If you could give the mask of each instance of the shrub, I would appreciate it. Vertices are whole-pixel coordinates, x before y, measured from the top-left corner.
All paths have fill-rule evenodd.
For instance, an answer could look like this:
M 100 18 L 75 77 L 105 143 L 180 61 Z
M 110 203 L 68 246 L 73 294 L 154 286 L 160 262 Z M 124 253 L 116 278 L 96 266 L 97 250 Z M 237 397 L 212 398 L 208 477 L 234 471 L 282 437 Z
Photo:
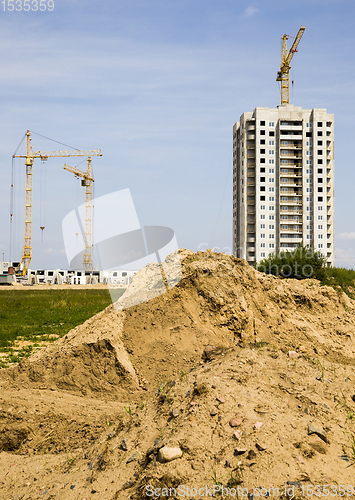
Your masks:
M 321 253 L 316 251 L 311 247 L 301 244 L 292 251 L 283 251 L 278 254 L 273 254 L 259 262 L 256 267 L 257 270 L 267 274 L 271 274 L 285 278 L 291 278 L 300 279 L 313 278 L 323 281 L 326 276 L 326 259 Z

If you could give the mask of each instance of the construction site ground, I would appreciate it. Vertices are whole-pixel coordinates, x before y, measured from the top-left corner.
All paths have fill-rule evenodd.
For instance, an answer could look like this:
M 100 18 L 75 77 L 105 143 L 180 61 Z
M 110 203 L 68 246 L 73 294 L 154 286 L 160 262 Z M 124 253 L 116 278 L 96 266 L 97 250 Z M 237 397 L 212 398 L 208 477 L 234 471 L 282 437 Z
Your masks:
M 287 498 L 355 496 L 355 302 L 342 292 L 311 279 L 300 281 L 276 278 L 257 272 L 245 262 L 230 255 L 182 250 L 174 255 L 182 264 L 182 277 L 176 286 L 150 300 L 141 301 L 142 289 L 152 290 L 151 279 L 160 266 L 152 264 L 135 275 L 126 293 L 135 305 L 125 308 L 112 305 L 16 366 L 0 370 L 0 499 L 117 500 L 153 498 L 218 498 L 223 489 L 224 498 L 280 497 Z M 125 293 L 118 302 L 124 303 Z

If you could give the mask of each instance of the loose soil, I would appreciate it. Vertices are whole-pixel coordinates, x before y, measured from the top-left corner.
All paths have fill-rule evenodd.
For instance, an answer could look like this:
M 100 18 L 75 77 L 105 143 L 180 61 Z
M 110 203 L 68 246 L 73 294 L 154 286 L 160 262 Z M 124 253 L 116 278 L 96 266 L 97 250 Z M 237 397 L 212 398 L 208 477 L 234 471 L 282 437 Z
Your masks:
M 123 304 L 140 302 L 144 288 L 150 297 L 163 289 L 152 284 L 152 276 L 161 268 L 153 263 L 135 275 L 129 288 L 119 301 L 14 367 L 0 370 L 0 498 L 83 500 L 93 498 L 108 500 L 158 498 L 158 494 L 173 497 L 171 488 L 203 488 L 201 498 L 206 497 L 206 487 L 240 488 L 239 496 L 243 497 L 258 487 L 274 488 L 269 497 L 285 497 L 285 487 L 293 489 L 294 498 L 308 496 L 311 486 L 330 484 L 339 490 L 341 484 L 355 487 L 355 300 L 314 280 L 283 280 L 257 272 L 245 262 L 229 255 L 182 250 L 174 256 L 174 277 L 177 257 L 182 263 L 182 279 L 176 286 L 148 301 L 124 309 Z M 181 449 L 183 456 L 161 464 L 159 449 L 164 446 Z M 200 498 L 192 492 L 184 498 Z

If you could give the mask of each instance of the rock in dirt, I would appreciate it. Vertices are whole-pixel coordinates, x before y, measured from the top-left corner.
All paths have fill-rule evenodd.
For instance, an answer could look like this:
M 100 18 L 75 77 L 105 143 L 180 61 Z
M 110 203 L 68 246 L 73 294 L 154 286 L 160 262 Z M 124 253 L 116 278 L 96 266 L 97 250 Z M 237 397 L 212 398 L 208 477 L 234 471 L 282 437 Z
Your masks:
M 236 427 L 242 424 L 242 418 L 238 417 L 234 417 L 236 418 L 232 418 L 229 422 L 229 425 L 232 427 Z
M 215 407 L 214 407 L 210 410 L 210 414 L 211 416 L 215 416 L 218 412 L 217 408 Z
M 259 442 L 256 442 L 255 445 L 257 449 L 257 450 L 262 451 L 264 451 L 268 448 L 265 445 Z
M 128 464 L 133 461 L 137 459 L 138 457 L 138 453 L 134 453 L 126 462 L 126 464 Z
M 322 430 L 315 428 L 312 424 L 308 424 L 308 435 L 315 434 L 320 437 L 323 441 L 329 444 L 329 441 L 325 432 Z
M 318 437 L 314 437 L 314 438 L 309 440 L 308 443 L 313 449 L 319 453 L 324 454 L 328 453 L 327 452 L 327 448 L 324 442 Z
M 128 445 L 126 439 L 123 439 L 121 443 L 120 447 L 123 451 L 127 451 L 128 449 Z
M 234 453 L 236 456 L 246 453 L 247 449 L 246 448 L 242 448 L 238 447 L 236 449 L 235 447 L 235 451 Z
M 182 455 L 182 450 L 178 447 L 169 447 L 165 446 L 159 450 L 158 457 L 158 461 L 162 463 L 164 463 L 169 462 L 181 457 Z

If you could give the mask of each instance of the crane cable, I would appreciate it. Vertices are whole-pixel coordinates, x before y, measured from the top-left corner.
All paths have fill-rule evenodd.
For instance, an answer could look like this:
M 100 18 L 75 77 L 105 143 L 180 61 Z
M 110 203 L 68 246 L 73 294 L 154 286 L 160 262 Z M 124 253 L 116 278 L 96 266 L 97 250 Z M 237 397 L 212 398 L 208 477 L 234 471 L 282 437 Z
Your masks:
M 79 149 L 56 140 L 50 138 L 43 135 L 30 130 L 31 133 L 46 139 L 64 146 L 79 151 Z
M 41 236 L 41 240 L 43 243 L 43 234 L 45 227 L 46 205 L 46 174 L 45 163 L 43 160 L 41 166 L 40 188 L 40 228 L 42 233 Z

